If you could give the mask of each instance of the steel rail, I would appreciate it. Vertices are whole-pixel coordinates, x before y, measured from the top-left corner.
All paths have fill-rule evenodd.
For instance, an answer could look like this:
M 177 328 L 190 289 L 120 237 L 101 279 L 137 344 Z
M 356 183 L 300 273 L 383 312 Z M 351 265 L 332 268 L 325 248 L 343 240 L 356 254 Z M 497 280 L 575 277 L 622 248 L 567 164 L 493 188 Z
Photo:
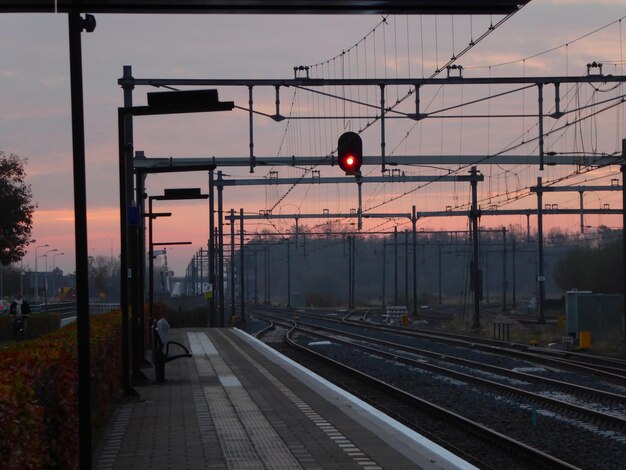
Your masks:
M 504 448 L 534 461 L 539 465 L 569 469 L 575 469 L 579 468 L 539 450 L 485 426 L 470 420 L 454 412 L 386 383 L 381 380 L 325 356 L 305 346 L 298 344 L 292 337 L 293 328 L 286 335 L 285 340 L 290 346 L 317 358 L 337 369 L 371 385 L 384 390 L 387 394 L 429 414 L 468 431 L 473 436 L 479 436 L 491 445 L 496 444 L 499 448 Z
M 370 346 L 361 345 L 329 335 L 298 326 L 299 330 L 346 346 L 353 347 L 366 352 L 413 367 L 453 378 L 468 383 L 497 390 L 498 392 L 517 396 L 531 401 L 543 403 L 549 406 L 566 410 L 591 419 L 603 422 L 612 427 L 622 430 L 626 430 L 626 419 L 587 408 L 574 404 L 548 397 L 532 392 L 471 375 L 443 367 L 409 358 Z M 343 332 L 334 332 L 340 337 Z

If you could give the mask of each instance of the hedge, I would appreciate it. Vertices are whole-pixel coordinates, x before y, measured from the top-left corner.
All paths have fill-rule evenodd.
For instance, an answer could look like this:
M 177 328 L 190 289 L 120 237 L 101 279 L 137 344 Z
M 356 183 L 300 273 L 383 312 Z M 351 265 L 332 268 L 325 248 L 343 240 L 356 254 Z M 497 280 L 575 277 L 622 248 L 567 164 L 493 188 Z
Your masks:
M 14 344 L 0 348 L 0 460 L 3 469 L 78 469 L 78 391 L 76 329 L 75 323 L 37 339 Z M 92 402 L 92 427 L 101 426 L 109 415 L 113 400 L 121 387 L 121 315 L 119 311 L 90 317 L 91 388 Z
M 29 316 L 26 330 L 25 331 L 25 339 L 31 339 L 36 338 L 59 329 L 61 318 L 61 314 L 54 312 L 43 312 L 39 313 L 34 313 Z M 0 318 L 0 341 L 4 341 L 13 340 L 12 318 L 8 315 L 2 315 Z

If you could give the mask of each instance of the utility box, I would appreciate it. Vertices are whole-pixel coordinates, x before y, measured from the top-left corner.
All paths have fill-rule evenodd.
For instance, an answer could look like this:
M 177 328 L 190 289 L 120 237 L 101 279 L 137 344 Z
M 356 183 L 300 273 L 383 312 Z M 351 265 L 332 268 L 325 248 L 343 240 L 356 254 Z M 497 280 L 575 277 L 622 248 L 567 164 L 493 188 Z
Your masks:
M 580 349 L 590 349 L 591 347 L 591 338 L 592 336 L 590 331 L 581 331 L 579 335 L 579 345 Z
M 589 344 L 591 336 L 597 341 L 602 341 L 619 339 L 624 337 L 624 306 L 623 294 L 596 294 L 586 291 L 568 291 L 566 295 L 566 334 L 579 339 L 582 331 L 589 333 Z
M 291 293 L 291 297 L 290 302 L 291 308 L 296 309 L 302 309 L 306 307 L 305 297 L 303 293 L 293 292 L 295 293 Z

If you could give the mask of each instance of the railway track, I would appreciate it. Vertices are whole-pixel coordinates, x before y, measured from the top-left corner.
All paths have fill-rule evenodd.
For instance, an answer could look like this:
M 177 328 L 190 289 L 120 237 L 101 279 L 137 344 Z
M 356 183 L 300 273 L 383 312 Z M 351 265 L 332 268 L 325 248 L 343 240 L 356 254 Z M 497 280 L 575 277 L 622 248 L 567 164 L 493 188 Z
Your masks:
M 477 435 L 487 435 L 491 431 L 506 437 L 506 445 L 493 435 L 485 440 L 499 443 L 495 447 L 515 455 L 513 468 L 591 468 L 597 466 L 582 451 L 592 443 L 613 449 L 616 461 L 626 456 L 626 398 L 624 394 L 566 382 L 522 371 L 484 363 L 448 353 L 427 350 L 373 335 L 392 336 L 387 327 L 382 330 L 365 328 L 361 322 L 336 318 L 329 324 L 321 325 L 318 317 L 313 324 L 310 316 L 298 311 L 298 326 L 291 326 L 286 344 L 316 357 L 315 361 L 326 363 L 325 374 L 334 374 L 338 370 L 361 370 L 347 372 L 352 378 L 348 386 L 353 393 L 362 396 L 371 394 L 360 389 L 359 380 L 382 391 L 387 386 L 402 391 L 388 390 L 378 393 L 395 397 L 400 404 L 371 403 L 389 414 L 406 418 L 409 409 L 427 409 L 429 405 L 440 409 L 437 413 L 449 412 L 483 428 Z M 461 456 L 467 453 L 483 467 L 492 465 L 473 453 L 474 444 L 465 445 L 465 437 L 459 437 L 451 443 L 444 437 L 442 445 L 457 453 L 460 438 L 463 443 Z M 284 330 L 287 325 L 284 312 L 257 311 L 256 315 L 272 315 L 275 327 L 281 323 Z M 535 421 L 539 414 L 539 420 L 560 432 L 538 431 Z M 479 410 L 470 410 L 458 405 L 471 403 L 480 396 Z M 470 424 L 459 424 L 458 418 L 444 418 L 448 424 L 467 429 Z M 609 462 L 596 468 L 620 468 L 620 464 Z M 580 443 L 581 452 L 563 451 L 577 447 L 576 442 Z M 444 389 L 438 400 L 432 389 Z M 523 456 L 525 452 L 538 452 L 539 457 Z M 549 435 L 561 437 L 546 439 L 531 434 Z M 418 398 L 430 404 L 419 403 L 406 396 Z M 278 345 L 276 333 L 269 333 L 275 337 L 269 341 Z M 515 443 L 526 450 L 511 450 Z M 440 436 L 441 432 L 436 430 L 427 432 Z M 359 371 L 365 375 L 356 380 Z

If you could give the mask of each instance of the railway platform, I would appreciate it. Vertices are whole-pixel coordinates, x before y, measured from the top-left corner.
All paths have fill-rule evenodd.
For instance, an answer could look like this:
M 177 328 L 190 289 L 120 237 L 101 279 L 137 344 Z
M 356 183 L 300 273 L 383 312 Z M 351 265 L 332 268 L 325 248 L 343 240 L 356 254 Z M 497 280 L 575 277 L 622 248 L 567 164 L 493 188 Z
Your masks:
M 137 387 L 141 399 L 121 403 L 107 425 L 94 456 L 94 467 L 100 470 L 115 469 L 357 469 L 432 469 L 475 468 L 454 455 L 278 353 L 261 342 L 236 328 L 216 329 L 173 329 L 171 339 L 187 345 L 194 357 L 172 361 L 165 365 L 166 382 Z

